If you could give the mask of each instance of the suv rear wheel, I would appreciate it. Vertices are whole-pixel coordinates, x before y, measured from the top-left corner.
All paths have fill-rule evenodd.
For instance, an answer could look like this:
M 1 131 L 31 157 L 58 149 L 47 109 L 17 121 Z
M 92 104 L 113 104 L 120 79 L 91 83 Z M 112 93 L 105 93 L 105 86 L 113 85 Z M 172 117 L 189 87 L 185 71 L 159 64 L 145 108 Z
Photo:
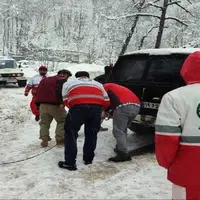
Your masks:
M 129 129 L 134 132 L 140 134 L 144 134 L 142 135 L 147 134 L 154 134 L 155 132 L 155 128 L 151 126 L 145 126 L 144 124 L 140 123 L 138 123 L 132 122 L 131 127 L 130 125 Z

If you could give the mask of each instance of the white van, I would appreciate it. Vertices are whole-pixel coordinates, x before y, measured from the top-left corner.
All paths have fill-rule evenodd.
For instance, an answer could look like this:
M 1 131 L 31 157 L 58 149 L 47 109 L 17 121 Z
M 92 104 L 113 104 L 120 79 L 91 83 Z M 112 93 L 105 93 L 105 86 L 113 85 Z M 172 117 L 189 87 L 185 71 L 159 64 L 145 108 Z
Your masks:
M 18 84 L 19 87 L 25 87 L 26 85 L 27 80 L 24 76 L 24 74 L 22 68 L 21 70 L 19 65 L 19 68 L 17 64 L 16 62 L 12 57 L 6 56 L 0 56 L 0 85 L 5 85 L 9 83 Z

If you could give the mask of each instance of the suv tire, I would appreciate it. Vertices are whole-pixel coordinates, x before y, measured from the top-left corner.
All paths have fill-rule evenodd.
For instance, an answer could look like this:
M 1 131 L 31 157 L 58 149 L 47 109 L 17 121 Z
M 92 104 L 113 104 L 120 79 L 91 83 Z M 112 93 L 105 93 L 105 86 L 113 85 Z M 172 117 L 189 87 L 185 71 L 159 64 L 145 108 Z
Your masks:
M 131 127 L 130 125 L 129 129 L 134 132 L 140 134 L 144 134 L 142 135 L 147 134 L 154 134 L 155 132 L 155 128 L 151 126 L 146 126 L 142 124 L 132 122 Z

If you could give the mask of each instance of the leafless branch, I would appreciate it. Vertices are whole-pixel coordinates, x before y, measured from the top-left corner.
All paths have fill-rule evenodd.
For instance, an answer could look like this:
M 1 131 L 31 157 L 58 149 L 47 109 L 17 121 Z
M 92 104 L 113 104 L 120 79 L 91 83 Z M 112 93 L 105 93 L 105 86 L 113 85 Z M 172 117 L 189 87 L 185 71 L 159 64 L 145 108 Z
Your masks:
M 193 3 L 189 0 L 186 0 L 191 4 Z
M 160 1 L 161 0 L 156 0 L 152 3 L 156 3 Z
M 100 15 L 102 16 L 109 20 L 118 20 L 122 19 L 127 18 L 138 16 L 149 17 L 154 17 L 160 19 L 160 16 L 147 13 L 136 13 L 127 15 L 123 16 L 115 17 L 110 17 L 103 14 Z
M 171 17 L 166 17 L 165 20 L 172 20 L 176 21 L 185 26 L 187 26 L 189 25 L 184 22 L 184 21 L 177 19 L 179 18 Z
M 163 7 L 158 5 L 154 3 L 148 3 L 143 7 L 141 8 L 148 8 L 146 7 L 151 6 L 156 8 L 163 9 Z
M 179 0 L 177 1 L 169 2 L 167 5 L 169 6 L 174 4 L 181 3 L 181 1 Z
M 159 28 L 159 26 L 154 26 L 150 28 L 145 35 L 141 38 L 139 47 L 137 48 L 140 49 L 141 49 L 143 45 L 144 41 L 148 36 L 154 29 Z M 163 28 L 167 28 L 169 27 L 165 27 Z
M 188 10 L 184 7 L 178 3 L 176 2 L 175 4 L 187 13 L 188 13 L 192 16 L 194 17 L 194 15 Z

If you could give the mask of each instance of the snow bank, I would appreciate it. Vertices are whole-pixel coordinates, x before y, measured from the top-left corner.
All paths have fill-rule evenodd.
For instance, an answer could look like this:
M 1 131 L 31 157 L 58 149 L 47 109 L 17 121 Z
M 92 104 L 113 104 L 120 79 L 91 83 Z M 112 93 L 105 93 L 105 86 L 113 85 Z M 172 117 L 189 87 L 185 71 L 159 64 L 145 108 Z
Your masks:
M 153 154 L 147 154 L 143 156 L 134 157 L 132 161 L 118 164 L 107 162 L 107 159 L 111 156 L 115 155 L 113 151 L 115 144 L 111 131 L 111 122 L 105 122 L 104 126 L 109 128 L 109 132 L 99 133 L 95 159 L 93 165 L 85 166 L 82 162 L 82 150 L 84 139 L 83 128 L 79 133 L 78 142 L 78 151 L 77 160 L 78 170 L 74 172 L 71 172 L 64 169 L 60 169 L 57 165 L 58 161 L 63 160 L 63 155 L 64 151 L 63 147 L 56 147 L 49 151 L 39 156 L 27 161 L 9 165 L 2 166 L 0 169 L 1 176 L 0 189 L 0 199 L 11 199 L 15 198 L 22 199 L 26 199 L 31 197 L 35 199 L 170 199 L 170 193 L 171 185 L 166 179 L 166 174 L 165 170 L 161 169 L 158 165 Z M 39 145 L 38 134 L 39 128 L 35 123 L 27 122 L 27 128 L 19 134 L 19 138 L 14 142 L 8 141 L 10 156 L 8 153 L 8 147 L 0 150 L 3 151 L 5 156 L 4 159 L 16 160 L 28 156 L 45 151 Z M 54 132 L 55 124 L 53 124 L 51 131 L 51 136 L 54 140 Z M 51 141 L 49 145 L 53 146 L 55 141 Z
M 132 161 L 118 164 L 106 162 L 109 157 L 115 155 L 113 149 L 115 146 L 115 141 L 112 134 L 112 121 L 105 121 L 102 126 L 110 128 L 107 132 L 100 132 L 98 135 L 98 142 L 94 162 L 91 166 L 86 166 L 82 163 L 84 136 L 83 128 L 80 130 L 77 142 L 78 146 L 78 152 L 77 159 L 78 171 L 72 172 L 57 167 L 57 162 L 64 159 L 64 147 L 56 147 L 46 152 L 47 148 L 40 148 L 39 131 L 39 126 L 32 115 L 28 106 L 31 96 L 28 99 L 23 96 L 24 89 L 8 87 L 0 90 L 0 138 L 1 143 L 0 148 L 0 199 L 26 199 L 30 198 L 37 199 L 170 199 L 171 184 L 166 179 L 166 171 L 159 167 L 153 154 L 149 154 L 134 157 Z M 93 67 L 96 65 L 74 65 L 65 65 L 74 73 L 79 70 L 85 70 L 99 74 Z M 56 125 L 53 121 L 50 131 L 52 141 L 48 143 L 51 148 L 55 145 L 55 129 Z M 2 165 L 2 163 L 12 161 L 29 158 L 34 155 L 38 155 L 36 157 L 25 161 L 14 164 Z M 24 69 L 27 76 L 31 76 L 36 72 L 33 67 Z M 137 141 L 130 132 L 131 141 Z M 103 68 L 100 67 L 96 69 L 103 71 Z
M 48 74 L 51 75 L 55 75 L 58 71 L 62 69 L 66 69 L 72 72 L 73 76 L 77 71 L 87 71 L 90 73 L 91 77 L 92 78 L 93 78 L 97 75 L 104 73 L 104 66 L 93 64 L 79 64 L 60 62 L 61 63 L 55 62 L 56 63 L 50 62 L 46 63 L 39 61 L 27 61 L 29 60 L 25 61 L 29 64 L 29 67 L 23 67 L 22 65 L 23 71 L 24 73 L 27 78 L 29 78 L 37 74 L 38 73 L 38 69 L 40 65 L 45 65 L 47 66 L 49 70 Z

